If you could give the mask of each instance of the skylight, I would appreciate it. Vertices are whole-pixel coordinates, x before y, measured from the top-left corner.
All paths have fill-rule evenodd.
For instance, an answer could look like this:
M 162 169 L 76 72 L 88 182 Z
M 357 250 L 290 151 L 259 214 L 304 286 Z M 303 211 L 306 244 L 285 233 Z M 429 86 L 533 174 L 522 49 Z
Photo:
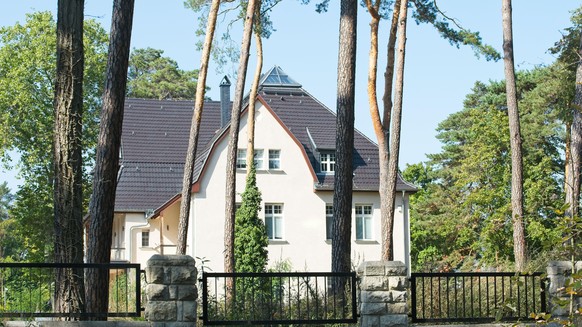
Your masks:
M 260 83 L 260 85 L 264 86 L 277 87 L 301 87 L 301 85 L 288 76 L 279 66 L 275 66 L 262 76 Z

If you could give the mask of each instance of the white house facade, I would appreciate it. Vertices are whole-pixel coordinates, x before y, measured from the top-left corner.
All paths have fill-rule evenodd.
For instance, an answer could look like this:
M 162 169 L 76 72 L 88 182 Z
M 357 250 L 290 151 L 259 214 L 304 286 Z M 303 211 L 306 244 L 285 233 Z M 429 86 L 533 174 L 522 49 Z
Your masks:
M 277 66 L 263 76 L 255 108 L 255 165 L 257 169 L 257 184 L 262 194 L 261 215 L 265 223 L 269 240 L 269 265 L 273 266 L 280 262 L 288 262 L 296 271 L 329 271 L 331 267 L 331 248 L 330 231 L 333 201 L 333 181 L 335 165 L 335 114 L 315 99 Z M 177 241 L 181 182 L 193 103 L 186 101 L 127 99 L 122 141 L 121 171 L 117 195 L 112 251 L 112 260 L 144 263 L 154 253 L 174 254 Z M 228 80 L 223 80 L 221 102 L 207 102 L 204 110 L 192 191 L 187 252 L 208 270 L 223 271 L 225 193 L 229 111 Z M 354 152 L 354 181 L 352 207 L 351 259 L 354 267 L 364 260 L 379 260 L 381 243 L 380 199 L 378 191 L 378 146 L 356 130 Z M 397 189 L 394 232 L 394 257 L 409 265 L 409 244 L 408 197 L 417 189 L 399 178 Z M 247 111 L 243 109 L 239 131 L 236 189 L 238 204 L 245 185 L 246 171 Z

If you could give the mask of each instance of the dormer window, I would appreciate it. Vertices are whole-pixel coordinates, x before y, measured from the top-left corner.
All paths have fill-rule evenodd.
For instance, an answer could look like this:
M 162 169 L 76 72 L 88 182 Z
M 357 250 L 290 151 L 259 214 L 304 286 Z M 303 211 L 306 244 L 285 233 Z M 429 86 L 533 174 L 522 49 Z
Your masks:
M 334 152 L 321 152 L 320 155 L 320 169 L 322 173 L 333 173 L 335 170 L 336 157 Z

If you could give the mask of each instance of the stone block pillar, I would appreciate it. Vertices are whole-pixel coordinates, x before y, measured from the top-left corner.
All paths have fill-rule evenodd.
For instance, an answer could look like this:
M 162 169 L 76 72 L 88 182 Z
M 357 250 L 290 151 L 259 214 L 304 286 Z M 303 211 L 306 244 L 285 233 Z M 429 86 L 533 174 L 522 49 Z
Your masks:
M 197 272 L 195 266 L 195 261 L 192 257 L 184 255 L 154 255 L 148 260 L 146 268 L 146 280 L 147 284 L 146 289 L 147 302 L 145 310 L 145 318 L 155 326 L 174 327 L 193 327 L 196 325 L 197 313 Z
M 408 326 L 408 317 L 407 294 L 408 282 L 407 269 L 404 263 L 397 261 L 372 261 L 368 262 L 363 262 L 358 268 L 358 272 L 361 282 L 360 287 L 361 291 L 360 296 L 360 326 L 365 327 L 404 327 Z
M 566 261 L 549 261 L 547 269 L 547 273 L 549 282 L 548 293 L 548 297 L 549 301 L 548 305 L 548 309 L 554 317 L 568 317 L 568 308 L 562 308 L 556 305 L 552 301 L 552 299 L 557 298 L 561 300 L 569 300 L 569 295 L 564 293 L 563 288 L 565 287 L 567 278 L 571 275 L 572 269 L 572 262 Z M 582 308 L 582 297 L 574 297 L 574 309 L 578 308 Z M 582 261 L 578 261 L 575 266 L 575 271 L 579 272 L 582 271 Z

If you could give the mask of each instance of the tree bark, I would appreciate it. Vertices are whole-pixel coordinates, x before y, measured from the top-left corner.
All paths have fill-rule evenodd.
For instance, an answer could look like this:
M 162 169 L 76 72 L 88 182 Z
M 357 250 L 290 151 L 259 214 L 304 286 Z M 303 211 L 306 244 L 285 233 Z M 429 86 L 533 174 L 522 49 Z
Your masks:
M 54 109 L 55 113 L 54 142 L 54 226 L 55 233 L 54 258 L 55 263 L 83 263 L 83 232 L 82 215 L 83 211 L 82 178 L 83 167 L 82 160 L 82 148 L 83 80 L 84 61 L 83 38 L 84 0 L 58 0 L 57 35 L 57 74 L 55 85 Z M 82 269 L 56 269 L 55 310 L 62 313 L 83 313 L 85 309 L 84 283 Z
M 247 180 L 251 170 L 251 167 L 254 163 L 254 151 L 255 129 L 255 106 L 257 93 L 262 69 L 263 59 L 263 53 L 261 35 L 257 32 L 255 32 L 256 47 L 257 55 L 257 64 L 249 97 L 249 102 L 247 130 L 247 155 L 246 159 L 247 175 Z M 260 1 L 258 6 L 260 9 Z
M 512 25 L 512 13 L 511 0 L 502 0 L 503 47 L 504 53 L 504 69 L 506 81 L 506 89 L 508 112 L 512 168 L 511 189 L 511 197 L 514 251 L 515 263 L 517 271 L 524 271 L 526 262 L 526 245 L 523 218 L 523 183 L 522 160 L 522 151 L 520 127 L 514 64 Z
M 388 175 L 386 189 L 387 193 L 386 196 L 380 195 L 387 200 L 385 213 L 387 217 L 384 233 L 385 241 L 382 251 L 382 260 L 394 260 L 393 242 L 394 214 L 399 155 L 401 127 L 401 122 L 403 102 L 404 73 L 406 40 L 406 29 L 408 5 L 408 0 L 402 0 L 399 8 L 398 39 L 398 56 L 396 64 L 397 69 L 396 74 L 396 81 L 394 99 L 394 106 L 392 112 L 390 135 L 390 153 L 388 165 Z
M 235 265 L 234 260 L 234 230 L 235 212 L 236 190 L 236 160 L 238 145 L 240 118 L 240 113 L 242 108 L 243 96 L 249 57 L 249 50 L 251 41 L 253 21 L 253 17 L 255 12 L 256 0 L 250 0 L 247 5 L 247 10 L 245 18 L 238 71 L 237 72 L 237 80 L 231 116 L 227 154 L 227 164 L 226 181 L 225 204 L 224 255 L 224 272 L 234 272 Z
M 574 217 L 579 215 L 580 200 L 580 177 L 582 161 L 582 35 L 578 51 L 578 56 L 579 60 L 577 65 L 576 74 L 576 79 L 575 92 L 573 106 L 573 115 L 572 122 L 570 126 L 569 145 L 566 149 L 566 171 L 565 182 L 566 202 L 569 206 L 566 213 L 570 217 Z
M 113 4 L 112 20 L 106 78 L 100 124 L 100 130 L 96 154 L 96 163 L 94 172 L 93 189 L 89 210 L 88 247 L 87 259 L 89 263 L 110 263 L 110 257 L 115 197 L 119 167 L 119 155 L 121 140 L 123 116 L 132 25 L 134 4 L 134 0 L 115 0 Z M 86 280 L 87 307 L 90 313 L 105 313 L 108 309 L 109 279 L 109 271 L 100 269 L 92 269 L 87 271 Z
M 339 44 L 338 65 L 336 136 L 336 160 L 334 184 L 332 234 L 332 272 L 349 272 L 351 268 L 351 234 L 353 171 L 354 125 L 355 83 L 356 57 L 357 23 L 357 16 L 358 2 L 354 0 L 342 0 L 340 4 Z M 343 291 L 343 282 L 333 284 L 335 293 Z
M 220 0 L 213 0 L 209 11 L 207 28 L 201 56 L 201 61 L 197 84 L 193 117 L 192 119 L 186 160 L 184 169 L 184 173 L 182 187 L 178 233 L 177 254 L 186 254 L 187 238 L 191 200 L 191 188 L 193 181 L 193 173 L 196 157 L 198 139 L 204 102 L 206 80 L 208 72 L 208 66 L 210 58 L 210 54 L 216 26 L 216 22 L 220 5 Z

